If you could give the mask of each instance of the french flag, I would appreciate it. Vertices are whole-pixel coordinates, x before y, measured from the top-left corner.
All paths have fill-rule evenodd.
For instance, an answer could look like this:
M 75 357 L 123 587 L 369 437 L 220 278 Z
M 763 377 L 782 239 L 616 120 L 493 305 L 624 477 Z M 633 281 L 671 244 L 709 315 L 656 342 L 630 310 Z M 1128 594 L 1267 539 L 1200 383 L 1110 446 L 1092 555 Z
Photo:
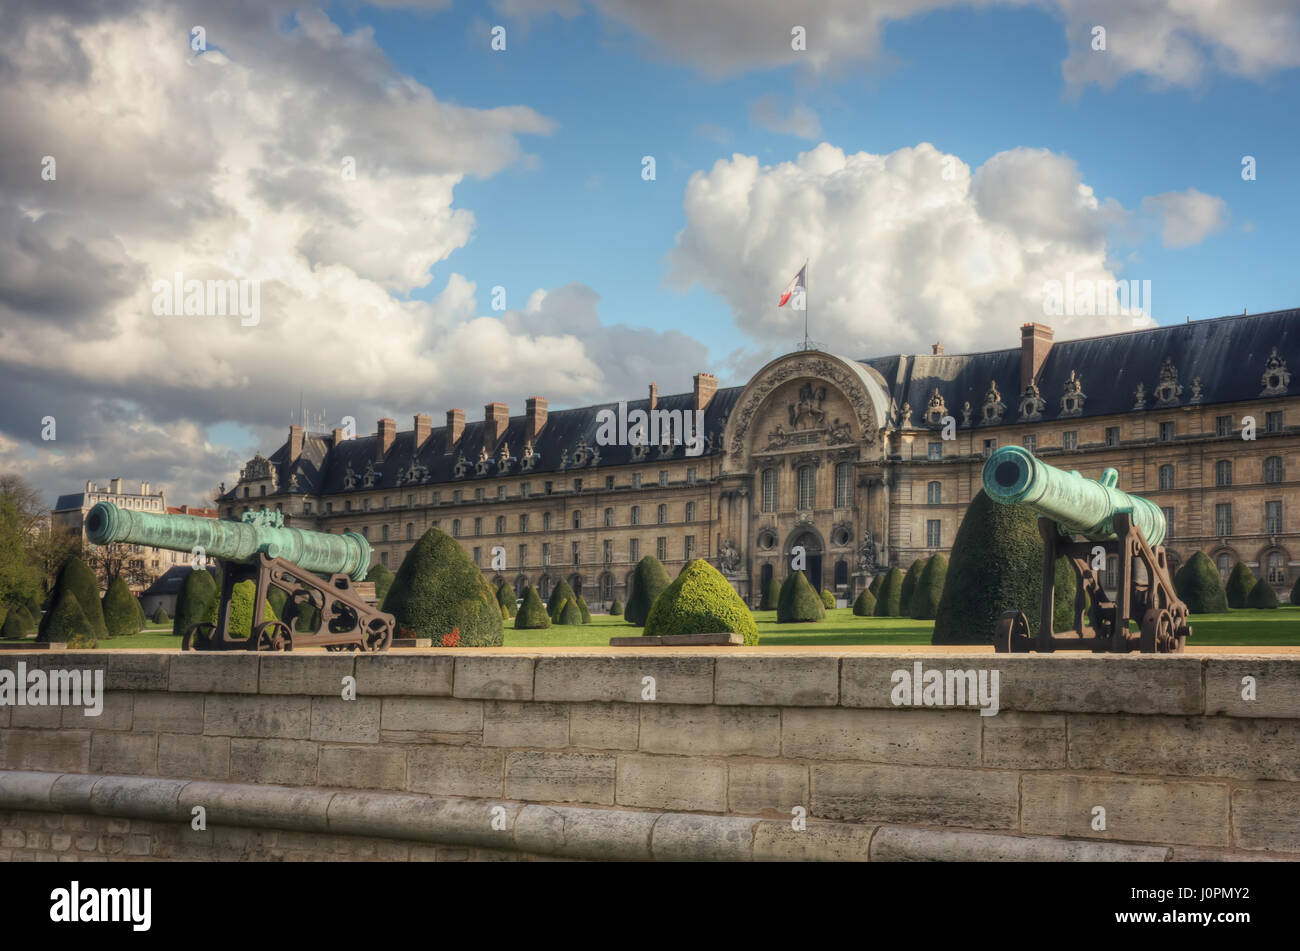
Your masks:
M 791 298 L 795 289 L 806 287 L 805 282 L 807 262 L 799 271 L 786 287 L 782 293 L 777 307 L 784 307 Z

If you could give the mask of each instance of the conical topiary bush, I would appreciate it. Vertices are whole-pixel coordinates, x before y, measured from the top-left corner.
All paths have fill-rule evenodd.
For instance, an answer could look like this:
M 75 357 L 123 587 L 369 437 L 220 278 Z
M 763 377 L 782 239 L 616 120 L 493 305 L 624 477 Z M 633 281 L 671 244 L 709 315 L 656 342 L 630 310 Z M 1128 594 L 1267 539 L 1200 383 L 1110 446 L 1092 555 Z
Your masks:
M 496 593 L 498 602 L 506 611 L 506 617 L 514 617 L 517 610 L 517 599 L 513 588 L 503 581 L 497 586 Z
M 638 563 L 634 569 L 629 597 L 624 609 L 624 618 L 628 623 L 638 626 L 643 626 L 654 602 L 671 581 L 662 563 L 655 556 L 645 556 Z
M 382 604 L 391 588 L 394 578 L 392 572 L 381 562 L 377 562 L 368 570 L 365 580 L 374 584 L 377 603 Z
M 875 616 L 880 617 L 896 617 L 901 616 L 901 603 L 902 587 L 905 575 L 899 567 L 893 567 L 886 574 L 876 595 Z
M 502 646 L 503 626 L 499 602 L 478 568 L 455 540 L 436 528 L 429 528 L 403 559 L 382 608 L 394 616 L 399 630 L 411 630 L 416 637 L 431 637 L 439 645 L 446 634 L 459 630 L 458 646 Z
M 124 578 L 118 576 L 111 581 L 102 601 L 102 608 L 109 637 L 129 636 L 138 633 L 140 626 L 140 617 L 138 603 L 130 591 Z
M 790 573 L 783 584 L 778 598 L 777 619 L 778 623 L 816 622 L 825 618 L 825 607 L 820 596 L 808 580 L 802 570 L 795 570 Z
M 900 591 L 899 606 L 899 616 L 911 616 L 911 598 L 916 585 L 925 566 L 926 558 L 918 558 L 912 562 L 904 576 Z
M 1179 572 L 1182 579 L 1179 596 L 1187 605 L 1190 613 L 1195 614 L 1224 613 L 1228 610 L 1227 596 L 1219 572 L 1208 556 L 1200 551 L 1196 551 Z
M 864 588 L 855 600 L 853 607 L 853 615 L 861 617 L 869 617 L 874 615 L 874 611 L 876 600 L 869 588 Z
M 689 563 L 673 582 L 657 598 L 646 621 L 644 635 L 652 636 L 715 633 L 734 633 L 742 635 L 745 645 L 758 644 L 759 635 L 753 616 L 743 601 L 718 570 L 703 559 L 696 559 Z
M 1229 607 L 1236 609 L 1246 608 L 1249 595 L 1257 583 L 1258 579 L 1244 562 L 1238 561 L 1234 566 L 1225 585 L 1225 590 Z
M 70 586 L 64 586 L 61 591 L 56 584 L 56 596 L 51 609 L 46 613 L 44 625 L 37 640 L 48 642 L 66 642 L 78 638 L 94 638 L 91 632 L 91 626 L 78 600 Z
M 1247 598 L 1247 607 L 1254 609 L 1278 609 L 1279 601 L 1271 585 L 1264 579 L 1259 579 Z
M 534 587 L 530 585 L 525 588 L 523 603 L 519 608 L 514 620 L 515 629 L 548 629 L 551 625 L 551 621 L 545 606 Z
M 109 634 L 104 620 L 97 580 L 94 574 L 81 558 L 74 556 L 66 561 L 60 570 L 51 594 L 50 605 L 56 605 L 64 590 L 70 590 L 81 608 L 86 627 L 80 632 L 97 640 L 107 638 Z M 42 632 L 49 619 L 43 619 Z
M 560 579 L 552 591 L 547 604 L 548 612 L 554 624 L 563 623 L 560 619 L 565 602 L 572 602 L 576 605 L 576 596 L 572 588 L 566 580 Z
M 933 620 L 940 602 L 948 568 L 947 560 L 942 554 L 936 553 L 927 560 L 912 593 L 910 601 L 910 616 L 915 619 Z
M 879 571 L 874 576 L 868 588 L 874 598 L 878 598 L 879 588 L 883 583 L 887 572 Z
M 616 598 L 610 603 L 609 612 L 610 616 L 622 616 L 624 608 L 622 602 Z
M 580 611 L 582 624 L 590 624 L 592 619 L 590 610 L 583 596 L 579 595 L 577 598 L 577 605 Z
M 781 588 L 781 584 L 772 576 L 763 587 L 759 606 L 758 610 L 777 610 Z
M 836 600 L 834 594 L 828 590 L 823 589 L 820 595 L 823 602 L 824 607 L 829 610 L 834 609 L 836 604 Z
M 578 626 L 583 623 L 581 611 L 576 598 L 564 597 L 557 606 L 556 612 L 553 618 L 553 623 L 568 626 Z
M 151 620 L 154 624 L 161 625 L 166 624 L 170 619 L 164 607 L 160 604 L 155 610 Z
M 179 636 L 185 634 L 191 626 L 205 621 L 209 604 L 214 594 L 219 592 L 211 573 L 205 569 L 192 569 L 185 575 L 178 594 L 173 622 L 173 634 Z

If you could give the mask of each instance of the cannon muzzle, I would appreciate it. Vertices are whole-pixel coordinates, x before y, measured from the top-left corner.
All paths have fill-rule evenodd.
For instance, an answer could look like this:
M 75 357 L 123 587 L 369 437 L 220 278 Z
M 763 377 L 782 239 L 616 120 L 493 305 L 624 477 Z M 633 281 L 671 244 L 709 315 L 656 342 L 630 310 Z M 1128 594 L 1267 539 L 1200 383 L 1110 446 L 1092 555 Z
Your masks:
M 249 513 L 239 522 L 184 515 L 159 514 L 123 509 L 110 502 L 99 502 L 87 514 L 85 524 L 87 535 L 91 542 L 104 545 L 117 542 L 190 552 L 200 548 L 205 556 L 238 562 L 248 562 L 261 553 L 271 558 L 283 558 L 308 571 L 324 574 L 347 574 L 355 581 L 363 580 L 370 567 L 371 549 L 367 540 L 359 533 L 329 534 L 282 526 L 277 513 Z
M 1106 469 L 1100 480 L 1087 479 L 1075 471 L 1066 471 L 1042 462 L 1021 446 L 1007 446 L 994 451 L 985 463 L 982 478 L 984 490 L 995 502 L 1026 507 L 1041 516 L 1053 520 L 1064 530 L 1081 535 L 1092 541 L 1105 541 L 1116 537 L 1113 520 L 1116 513 L 1129 512 L 1134 526 L 1140 530 L 1148 545 L 1154 547 L 1162 544 L 1168 530 L 1163 512 L 1152 501 L 1115 488 L 1119 473 L 1113 468 Z

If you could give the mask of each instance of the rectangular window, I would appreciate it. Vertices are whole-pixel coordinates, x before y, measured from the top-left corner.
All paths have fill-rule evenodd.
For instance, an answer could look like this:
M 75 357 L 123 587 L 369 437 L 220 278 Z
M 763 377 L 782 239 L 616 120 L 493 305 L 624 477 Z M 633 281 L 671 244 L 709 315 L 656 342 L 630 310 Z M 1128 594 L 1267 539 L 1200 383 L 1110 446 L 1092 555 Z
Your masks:
M 1266 432 L 1271 433 L 1281 432 L 1283 428 L 1283 415 L 1282 411 L 1271 411 L 1266 413 Z
M 668 486 L 669 474 L 667 470 L 660 470 L 658 474 L 659 486 Z
M 656 556 L 661 562 L 667 560 L 667 538 L 661 536 L 656 539 Z
M 482 518 L 477 516 L 474 520 L 474 532 L 475 536 L 481 536 L 482 532 Z
M 484 500 L 485 496 L 485 492 L 484 488 L 480 487 L 475 489 L 475 500 L 480 502 Z
M 522 544 L 518 546 L 518 568 L 521 569 L 525 568 L 527 564 L 527 545 Z
M 344 512 L 352 512 L 352 504 L 351 500 L 345 500 L 344 505 Z
M 387 566 L 388 564 L 388 551 L 384 551 L 380 553 L 381 563 Z
M 694 535 L 687 535 L 685 538 L 685 546 L 684 550 L 685 558 L 688 561 L 693 560 L 695 556 L 695 546 L 696 540 Z
M 605 487 L 607 490 L 611 490 L 615 488 L 615 483 L 614 476 L 610 475 L 605 477 Z
M 1265 533 L 1269 535 L 1277 535 L 1282 534 L 1282 503 L 1279 499 L 1275 501 L 1266 501 L 1265 506 Z
M 312 514 L 312 503 L 308 501 L 309 502 L 304 502 L 304 514 Z
M 1022 437 L 1022 446 L 1032 454 L 1036 453 L 1037 445 L 1036 435 L 1029 434 Z
M 1232 464 L 1230 460 L 1221 460 L 1215 463 L 1215 475 L 1217 487 L 1230 487 L 1232 484 Z
M 548 480 L 544 482 L 544 494 L 548 496 L 552 494 L 553 490 L 553 482 Z
M 546 567 L 550 565 L 550 544 L 544 542 L 542 545 L 542 566 Z
M 432 492 L 432 503 L 436 505 L 441 503 L 441 492 L 437 490 Z
M 639 539 L 634 539 L 629 540 L 629 560 L 633 563 L 639 562 Z
M 1172 442 L 1175 434 L 1173 421 L 1161 422 L 1159 425 L 1159 441 Z
M 1166 539 L 1174 537 L 1174 507 L 1162 507 L 1161 510 L 1165 518 L 1166 524 Z
M 632 486 L 635 490 L 641 488 L 642 482 L 642 474 L 638 472 L 633 474 L 632 479 Z
M 1062 446 L 1064 450 L 1074 450 L 1078 448 L 1078 431 L 1066 431 L 1062 433 Z
M 1216 435 L 1220 437 L 1228 436 L 1232 434 L 1232 415 L 1223 415 L 1216 417 Z
M 506 488 L 503 484 L 497 487 L 497 500 L 504 500 L 506 497 Z
M 687 484 L 694 484 L 697 480 L 697 468 L 689 468 L 687 471 Z
M 1117 447 L 1120 443 L 1120 427 L 1115 426 L 1111 427 L 1107 427 L 1105 431 L 1105 443 L 1107 447 Z
M 580 564 L 580 543 L 576 541 L 572 543 L 572 563 L 576 565 Z
M 543 514 L 543 526 L 542 530 L 548 533 L 551 529 L 551 512 L 547 512 Z
M 932 441 L 928 443 L 928 459 L 932 461 L 940 461 L 942 458 L 942 442 L 936 441 Z
M 776 504 L 777 473 L 775 469 L 764 469 L 760 477 L 761 487 L 761 511 L 765 513 L 775 512 Z
M 995 438 L 983 439 L 983 456 L 986 458 L 990 456 L 997 448 L 997 439 Z
M 1215 505 L 1215 527 L 1216 535 L 1220 537 L 1226 537 L 1232 535 L 1232 503 L 1219 503 Z
M 574 492 L 581 492 L 583 487 L 583 480 L 580 478 L 575 478 L 573 484 L 573 488 Z
M 850 506 L 851 463 L 838 463 L 835 470 L 835 507 L 843 509 Z
M 334 505 L 332 501 L 326 503 L 326 511 L 328 514 L 332 514 L 334 510 Z
M 473 561 L 476 566 L 480 564 L 481 554 L 481 547 L 473 547 Z
M 520 532 L 523 533 L 527 532 L 529 528 L 529 518 L 528 514 L 521 514 L 519 518 Z
M 613 558 L 612 541 L 610 540 L 603 540 L 603 561 L 606 565 L 612 563 Z
M 941 547 L 941 520 L 927 520 L 926 536 L 928 548 L 937 548 Z
M 520 486 L 520 498 L 528 498 L 530 491 L 530 483 L 524 481 Z
M 453 491 L 453 503 L 458 504 L 462 502 L 463 498 L 463 490 L 457 489 Z

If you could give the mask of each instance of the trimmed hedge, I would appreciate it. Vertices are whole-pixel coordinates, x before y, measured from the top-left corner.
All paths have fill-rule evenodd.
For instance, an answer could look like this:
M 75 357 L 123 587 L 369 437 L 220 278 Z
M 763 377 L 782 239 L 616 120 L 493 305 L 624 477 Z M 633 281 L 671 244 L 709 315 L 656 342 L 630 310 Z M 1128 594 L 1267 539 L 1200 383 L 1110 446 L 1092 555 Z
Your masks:
M 502 581 L 498 586 L 496 590 L 496 594 L 498 602 L 505 611 L 505 617 L 514 617 L 517 609 L 516 598 L 513 588 Z
M 227 637 L 245 639 L 251 636 L 253 624 L 253 604 L 256 591 L 256 583 L 250 579 L 235 583 L 232 592 Z M 220 603 L 220 591 L 213 591 L 206 613 L 206 620 L 214 625 L 218 622 Z M 279 616 L 268 599 L 264 602 L 263 621 L 279 620 Z
M 164 624 L 171 619 L 161 604 L 156 609 L 152 617 L 153 624 Z
M 20 613 L 23 609 L 20 605 L 8 611 L 3 624 L 0 628 L 0 639 L 20 639 L 25 637 L 27 633 L 24 629 Z
M 564 597 L 561 601 L 553 618 L 555 624 L 569 626 L 579 626 L 583 624 L 581 610 L 575 598 Z
M 81 632 L 97 639 L 109 637 L 101 604 L 97 578 L 81 558 L 73 556 L 64 563 L 59 572 L 49 600 L 50 605 L 56 605 L 64 590 L 70 590 L 80 606 L 87 626 Z M 42 640 L 48 640 L 43 633 L 49 622 L 48 615 L 42 622 Z
M 622 602 L 616 598 L 611 603 L 609 609 L 609 614 L 612 616 L 622 616 L 624 608 Z
M 1247 607 L 1254 609 L 1277 609 L 1280 603 L 1271 585 L 1264 579 L 1260 579 L 1252 589 L 1247 599 Z
M 824 606 L 829 610 L 835 608 L 836 600 L 834 594 L 828 590 L 823 589 L 820 595 Z
M 1234 566 L 1225 585 L 1228 607 L 1236 609 L 1246 608 L 1249 595 L 1259 580 L 1244 562 L 1238 561 Z
M 577 605 L 580 611 L 582 620 L 581 624 L 590 624 L 592 619 L 589 607 L 583 596 L 579 595 L 577 598 Z
M 624 610 L 624 617 L 627 622 L 636 626 L 644 626 L 651 608 L 658 597 L 669 585 L 671 581 L 664 566 L 656 557 L 647 555 L 640 560 L 634 570 L 628 600 Z
M 795 570 L 788 575 L 782 586 L 778 600 L 777 623 L 815 622 L 825 618 L 825 606 L 817 592 L 813 587 L 802 570 Z
M 576 602 L 576 595 L 567 581 L 561 577 L 553 589 L 547 603 L 547 607 L 552 623 L 558 624 L 563 623 L 560 618 L 565 602 Z
M 205 569 L 193 569 L 186 574 L 177 598 L 175 613 L 173 617 L 173 634 L 180 637 L 193 625 L 203 622 L 206 618 L 208 605 L 214 594 L 219 594 L 219 589 L 210 572 Z
M 644 635 L 651 636 L 731 632 L 743 635 L 745 645 L 758 644 L 758 629 L 751 613 L 740 597 L 717 569 L 703 559 L 695 559 L 687 565 L 656 600 L 646 621 Z
M 917 558 L 910 565 L 904 576 L 901 588 L 899 602 L 899 615 L 911 617 L 911 599 L 927 560 L 923 558 Z
M 915 619 L 933 620 L 938 609 L 946 579 L 948 567 L 947 559 L 941 553 L 936 553 L 927 560 L 912 593 L 910 601 L 910 616 Z
M 109 636 L 114 637 L 134 635 L 140 630 L 140 610 L 138 602 L 131 593 L 124 578 L 118 576 L 111 581 L 102 601 L 103 613 Z
M 437 644 L 455 629 L 459 631 L 458 647 L 502 646 L 503 628 L 500 605 L 479 569 L 456 541 L 436 528 L 429 528 L 412 547 L 402 562 L 384 601 L 383 610 L 393 615 L 398 627 L 414 631 L 415 637 L 432 637 Z
M 885 572 L 877 572 L 873 578 L 868 588 L 874 598 L 878 598 L 879 593 L 879 589 L 885 578 Z
M 869 588 L 864 588 L 855 600 L 853 607 L 853 615 L 861 617 L 869 617 L 874 615 L 874 611 L 876 600 Z
M 1290 604 L 1295 605 L 1300 605 L 1300 576 L 1298 576 L 1296 581 L 1293 586 L 1290 593 Z
M 535 588 L 530 585 L 525 588 L 523 599 L 523 603 L 519 608 L 514 620 L 514 629 L 548 629 L 551 625 L 551 621 L 546 609 Z
M 381 562 L 376 562 L 369 570 L 365 577 L 365 581 L 374 583 L 377 603 L 382 604 L 391 588 L 394 578 L 392 572 Z
M 782 585 L 772 576 L 763 588 L 758 610 L 777 610 Z
M 1222 613 L 1228 610 L 1227 596 L 1219 572 L 1208 556 L 1197 550 L 1178 573 L 1181 583 L 1175 585 L 1180 598 L 1187 604 L 1189 612 L 1193 614 Z
M 905 577 L 901 569 L 893 566 L 886 575 L 876 595 L 877 600 L 874 610 L 874 616 L 881 617 L 901 617 L 901 603 L 902 587 Z
M 6 622 L 11 618 L 16 617 L 20 621 L 24 635 L 28 635 L 36 633 L 39 626 L 37 622 L 26 606 L 19 606 L 18 608 L 11 610 Z
M 47 612 L 43 628 L 37 639 L 43 642 L 66 642 L 78 637 L 89 637 L 90 624 L 77 598 L 70 586 L 64 586 L 57 596 L 51 610 Z

